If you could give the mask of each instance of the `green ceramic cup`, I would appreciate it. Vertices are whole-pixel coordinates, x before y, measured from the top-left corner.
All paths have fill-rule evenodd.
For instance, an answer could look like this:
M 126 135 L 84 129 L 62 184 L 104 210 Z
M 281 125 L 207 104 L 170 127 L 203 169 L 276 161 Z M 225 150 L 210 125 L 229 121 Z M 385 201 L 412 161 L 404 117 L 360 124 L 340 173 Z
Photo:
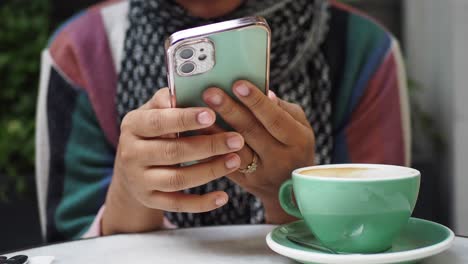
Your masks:
M 292 172 L 292 179 L 285 182 L 281 187 L 279 193 L 279 198 L 282 208 L 289 214 L 299 218 L 304 219 L 309 229 L 323 245 L 339 252 L 356 253 L 374 253 L 386 251 L 390 248 L 394 239 L 406 224 L 415 206 L 420 186 L 420 172 L 411 168 L 387 165 L 363 164 L 338 164 L 308 167 L 299 169 Z

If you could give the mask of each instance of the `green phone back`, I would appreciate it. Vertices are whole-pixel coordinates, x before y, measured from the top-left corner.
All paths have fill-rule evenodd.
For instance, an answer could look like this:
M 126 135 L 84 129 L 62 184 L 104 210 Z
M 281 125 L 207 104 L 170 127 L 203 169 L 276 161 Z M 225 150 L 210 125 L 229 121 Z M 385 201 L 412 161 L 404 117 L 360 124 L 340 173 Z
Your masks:
M 174 74 L 174 82 L 176 102 L 177 107 L 206 106 L 202 99 L 202 94 L 205 89 L 211 87 L 217 87 L 222 89 L 235 99 L 232 90 L 232 84 L 237 80 L 245 79 L 253 83 L 264 92 L 267 88 L 268 78 L 268 68 L 269 38 L 267 29 L 261 26 L 250 26 L 243 28 L 217 33 L 207 36 L 214 44 L 215 48 L 215 57 L 216 61 L 214 66 L 210 71 L 197 75 L 185 77 Z

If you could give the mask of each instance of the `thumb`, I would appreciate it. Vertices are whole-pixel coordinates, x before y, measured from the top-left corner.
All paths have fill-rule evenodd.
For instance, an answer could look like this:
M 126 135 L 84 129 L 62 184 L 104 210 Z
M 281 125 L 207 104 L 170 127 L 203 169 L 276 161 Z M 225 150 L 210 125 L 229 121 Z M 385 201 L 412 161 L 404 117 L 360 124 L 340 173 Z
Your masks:
M 171 96 L 168 88 L 166 87 L 158 90 L 153 96 L 153 97 L 140 107 L 140 109 L 146 110 L 155 109 L 162 109 L 171 108 Z
M 160 109 L 164 109 L 171 108 L 171 98 L 169 90 L 167 87 L 158 90 L 158 91 L 153 95 L 154 96 L 139 108 L 143 110 Z M 178 138 L 177 133 L 172 133 L 170 134 L 162 135 L 161 138 L 166 138 L 171 139 Z

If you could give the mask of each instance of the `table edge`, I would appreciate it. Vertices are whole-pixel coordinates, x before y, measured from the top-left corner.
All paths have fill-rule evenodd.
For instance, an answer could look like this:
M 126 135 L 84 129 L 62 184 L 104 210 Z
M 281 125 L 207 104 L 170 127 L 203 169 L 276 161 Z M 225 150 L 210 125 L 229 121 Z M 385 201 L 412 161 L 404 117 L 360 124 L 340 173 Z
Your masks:
M 138 233 L 122 233 L 104 236 L 99 236 L 87 238 L 82 238 L 65 241 L 54 242 L 50 243 L 43 243 L 36 246 L 30 246 L 13 250 L 12 251 L 0 252 L 0 255 L 8 255 L 17 252 L 36 249 L 44 247 L 52 246 L 69 243 L 72 243 L 80 241 L 92 240 L 99 239 L 104 237 L 108 237 L 124 235 L 145 234 L 157 233 L 168 232 L 178 230 L 201 229 L 207 228 L 224 227 L 222 228 L 229 227 L 265 227 L 269 226 L 273 227 L 277 227 L 279 225 L 267 224 L 241 224 L 237 225 L 220 225 L 212 226 L 190 227 L 183 227 L 172 229 L 165 229 L 146 232 Z
M 265 224 L 242 224 L 240 225 L 223 225 L 213 226 L 191 227 L 182 227 L 174 229 L 166 229 L 140 233 L 123 233 L 110 235 L 104 237 L 108 237 L 123 235 L 142 234 L 158 233 L 163 232 L 168 232 L 176 230 L 182 230 L 207 228 L 220 227 L 240 227 L 245 226 L 252 227 L 259 226 L 257 227 L 264 226 L 269 226 L 274 227 L 279 225 Z M 81 241 L 91 240 L 103 238 L 104 236 L 96 236 L 98 237 L 84 238 L 76 239 L 72 240 L 40 244 L 35 246 L 30 246 L 9 251 L 4 252 L 0 252 L 0 255 L 8 255 L 17 252 L 29 250 L 36 249 L 44 247 L 53 246 L 61 244 L 70 243 Z M 468 236 L 455 234 L 455 238 L 461 238 L 468 239 Z

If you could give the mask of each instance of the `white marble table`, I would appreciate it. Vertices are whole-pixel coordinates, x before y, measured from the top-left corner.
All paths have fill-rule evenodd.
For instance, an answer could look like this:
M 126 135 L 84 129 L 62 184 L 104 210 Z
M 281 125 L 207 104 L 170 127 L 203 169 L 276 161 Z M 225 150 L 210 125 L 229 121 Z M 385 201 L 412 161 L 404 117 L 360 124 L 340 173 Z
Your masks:
M 9 256 L 20 254 L 25 254 L 29 256 L 56 256 L 54 263 L 81 264 L 95 263 L 118 264 L 123 263 L 179 264 L 183 263 L 198 264 L 222 263 L 227 264 L 237 264 L 246 263 L 250 264 L 263 263 L 296 263 L 277 254 L 266 247 L 265 236 L 275 227 L 268 225 L 246 225 L 242 226 L 211 227 L 183 229 L 142 234 L 118 235 L 93 239 L 81 240 L 36 248 L 7 254 Z M 422 262 L 426 264 L 468 264 L 468 238 L 457 237 L 452 248 L 441 254 Z

